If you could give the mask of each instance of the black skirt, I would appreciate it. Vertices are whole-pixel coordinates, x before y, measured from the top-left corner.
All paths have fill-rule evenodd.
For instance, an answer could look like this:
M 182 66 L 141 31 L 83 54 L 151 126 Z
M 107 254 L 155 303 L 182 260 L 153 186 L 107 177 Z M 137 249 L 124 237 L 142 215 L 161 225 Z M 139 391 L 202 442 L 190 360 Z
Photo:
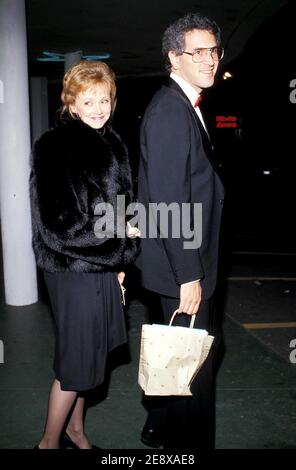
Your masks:
M 67 391 L 84 391 L 92 389 L 104 381 L 106 362 L 108 354 L 111 350 L 127 341 L 126 328 L 119 283 L 117 279 L 117 274 L 113 272 L 87 273 L 65 272 L 52 273 L 44 272 L 45 279 L 50 297 L 56 330 L 56 342 L 54 364 L 54 370 L 57 378 L 61 384 L 61 389 Z

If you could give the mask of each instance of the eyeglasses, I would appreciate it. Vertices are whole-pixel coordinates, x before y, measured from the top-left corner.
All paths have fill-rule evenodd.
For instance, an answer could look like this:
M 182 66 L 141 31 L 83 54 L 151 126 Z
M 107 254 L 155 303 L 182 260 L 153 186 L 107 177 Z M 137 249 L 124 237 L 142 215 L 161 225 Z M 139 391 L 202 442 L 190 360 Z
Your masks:
M 207 57 L 207 53 L 210 52 L 211 56 L 214 61 L 218 61 L 222 59 L 224 55 L 224 49 L 221 47 L 213 47 L 209 48 L 196 48 L 192 53 L 184 51 L 182 52 L 185 54 L 191 55 L 194 63 L 198 63 L 204 61 Z

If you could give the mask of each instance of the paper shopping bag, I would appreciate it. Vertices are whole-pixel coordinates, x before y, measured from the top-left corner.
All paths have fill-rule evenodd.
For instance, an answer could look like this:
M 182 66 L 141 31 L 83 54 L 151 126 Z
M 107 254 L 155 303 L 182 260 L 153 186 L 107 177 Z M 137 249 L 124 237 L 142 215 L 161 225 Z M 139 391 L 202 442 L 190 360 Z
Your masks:
M 201 368 L 209 353 L 214 337 L 209 335 L 207 331 L 203 329 L 193 329 L 195 315 L 192 316 L 190 328 L 171 325 L 178 311 L 173 314 L 169 325 L 147 324 L 142 326 L 138 382 L 146 395 L 191 395 L 190 386 L 192 381 Z

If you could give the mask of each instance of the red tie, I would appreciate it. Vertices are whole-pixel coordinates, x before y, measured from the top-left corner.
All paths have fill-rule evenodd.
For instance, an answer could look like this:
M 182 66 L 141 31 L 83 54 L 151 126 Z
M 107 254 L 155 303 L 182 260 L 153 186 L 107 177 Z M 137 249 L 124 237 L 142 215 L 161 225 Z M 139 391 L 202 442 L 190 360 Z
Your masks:
M 199 106 L 202 100 L 202 96 L 200 95 L 199 95 L 196 101 L 194 106 L 195 108 Z

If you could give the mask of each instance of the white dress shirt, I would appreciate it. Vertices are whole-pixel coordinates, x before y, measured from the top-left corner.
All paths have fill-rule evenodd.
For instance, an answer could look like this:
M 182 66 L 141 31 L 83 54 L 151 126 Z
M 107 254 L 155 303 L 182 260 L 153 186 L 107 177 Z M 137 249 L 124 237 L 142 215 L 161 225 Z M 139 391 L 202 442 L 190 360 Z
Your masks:
M 200 95 L 190 84 L 181 77 L 175 73 L 171 71 L 170 76 L 181 88 L 185 94 L 188 98 L 195 110 L 199 118 L 202 123 L 205 130 L 208 133 L 205 123 L 203 119 L 201 111 L 199 107 L 194 107 L 196 102 L 196 101 Z

